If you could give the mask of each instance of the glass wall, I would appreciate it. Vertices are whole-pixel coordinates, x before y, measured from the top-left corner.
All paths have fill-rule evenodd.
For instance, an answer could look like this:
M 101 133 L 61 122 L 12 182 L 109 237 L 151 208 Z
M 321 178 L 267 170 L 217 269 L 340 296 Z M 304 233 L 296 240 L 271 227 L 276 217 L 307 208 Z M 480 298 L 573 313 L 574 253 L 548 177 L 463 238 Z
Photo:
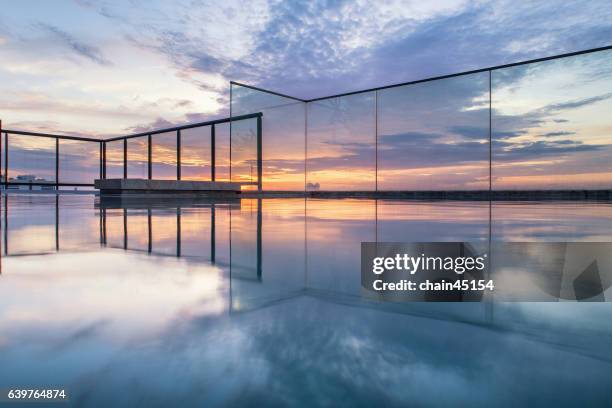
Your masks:
M 232 84 L 232 96 L 231 105 L 232 117 L 250 114 L 262 113 L 262 189 L 267 190 L 294 191 L 303 191 L 305 178 L 305 104 L 301 101 L 264 92 Z M 240 121 L 232 122 L 231 131 L 231 164 L 232 180 L 257 182 L 257 119 L 251 119 Z
M 118 141 L 106 142 L 106 178 L 124 178 L 124 144 L 123 140 L 116 140 Z
M 211 180 L 211 126 L 204 126 L 189 129 L 181 130 L 181 179 L 186 180 Z
M 378 91 L 378 190 L 489 190 L 489 74 L 485 72 L 387 89 Z
M 137 137 L 135 138 L 127 139 L 127 178 L 139 178 L 144 179 L 148 178 L 148 137 Z
M 177 176 L 177 138 L 176 131 L 162 133 L 152 135 L 151 139 L 152 149 L 152 179 L 172 179 L 176 180 Z
M 376 186 L 376 96 L 374 92 L 360 94 L 312 102 L 307 107 L 307 166 L 306 190 L 361 191 L 374 191 Z
M 8 134 L 8 174 L 9 182 L 30 182 L 54 184 L 56 180 L 55 168 L 56 152 L 56 141 L 52 138 L 23 136 L 25 135 Z
M 488 191 L 491 185 L 495 190 L 559 190 L 610 189 L 612 185 L 612 142 L 610 138 L 612 99 L 612 72 L 609 68 L 612 57 L 612 51 L 608 50 L 563 58 L 342 96 L 306 102 L 306 115 L 302 120 L 302 102 L 234 84 L 232 88 L 232 116 L 259 112 L 263 113 L 263 190 L 359 191 Z M 236 180 L 253 180 L 252 169 L 257 154 L 254 125 L 236 124 L 232 130 L 232 168 Z M 302 152 L 306 156 L 304 186 L 300 185 Z M 302 123 L 306 127 L 304 153 L 300 144 Z
M 68 140 L 59 139 L 59 183 L 92 184 L 95 179 L 100 178 L 100 144 L 95 142 Z
M 497 190 L 544 190 L 608 189 L 612 187 L 612 72 L 612 50 L 496 70 L 492 71 L 492 131 L 493 143 L 492 160 L 493 188 Z
M 218 181 L 230 181 L 230 123 L 215 124 L 215 179 Z
M 474 73 L 305 102 L 301 100 L 231 83 L 231 122 L 215 124 L 215 180 L 243 182 L 246 188 L 256 188 L 259 180 L 258 157 L 258 134 L 261 130 L 261 186 L 266 191 L 318 191 L 487 192 L 491 186 L 495 191 L 590 190 L 609 190 L 612 186 L 612 120 L 609 113 L 612 109 L 612 49 Z M 55 183 L 55 138 L 10 134 L 8 138 L 8 172 L 9 182 Z M 59 183 L 90 184 L 99 174 L 98 141 L 59 140 Z M 181 178 L 185 180 L 212 180 L 211 124 L 181 131 Z M 177 130 L 151 136 L 151 159 L 152 179 L 177 179 Z M 127 139 L 127 178 L 148 178 L 148 140 L 147 136 Z M 124 140 L 106 141 L 106 178 L 124 178 Z

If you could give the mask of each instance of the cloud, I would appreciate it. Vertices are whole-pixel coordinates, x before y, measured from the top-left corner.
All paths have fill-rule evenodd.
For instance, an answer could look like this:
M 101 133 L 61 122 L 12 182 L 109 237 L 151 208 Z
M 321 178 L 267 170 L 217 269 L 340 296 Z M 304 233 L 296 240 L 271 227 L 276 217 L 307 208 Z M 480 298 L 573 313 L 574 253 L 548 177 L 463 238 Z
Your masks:
M 556 131 L 554 132 L 548 132 L 541 135 L 541 136 L 548 137 L 568 136 L 576 134 L 576 132 L 566 131 Z
M 570 101 L 548 105 L 544 109 L 549 112 L 553 112 L 557 111 L 570 109 L 574 109 L 586 106 L 602 101 L 612 98 L 612 93 L 607 93 L 601 95 Z
M 65 31 L 55 26 L 44 23 L 38 23 L 38 27 L 51 34 L 56 38 L 60 40 L 63 44 L 67 46 L 78 55 L 103 66 L 110 66 L 113 64 L 101 54 L 100 49 L 94 46 L 83 43 Z

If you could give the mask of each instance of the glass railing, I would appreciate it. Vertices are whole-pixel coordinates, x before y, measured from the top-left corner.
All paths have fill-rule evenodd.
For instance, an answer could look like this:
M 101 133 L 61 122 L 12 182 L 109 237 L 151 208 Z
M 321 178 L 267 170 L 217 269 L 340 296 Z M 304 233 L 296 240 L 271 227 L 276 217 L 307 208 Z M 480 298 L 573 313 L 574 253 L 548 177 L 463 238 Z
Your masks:
M 612 71 L 612 48 L 604 48 L 580 52 L 327 97 L 305 100 L 233 82 L 231 86 L 231 112 L 235 115 L 263 112 L 262 186 L 264 190 L 398 192 L 458 192 L 505 197 L 515 195 L 517 191 L 538 192 L 568 192 L 612 189 Z M 238 180 L 251 178 L 249 165 L 256 157 L 255 143 L 248 136 L 253 130 L 234 127 L 231 135 L 232 147 L 236 146 L 241 150 L 235 161 L 234 175 Z
M 95 179 L 127 178 L 214 181 L 227 181 L 231 180 L 230 126 L 253 128 L 256 140 L 261 113 L 255 113 L 232 119 L 227 118 L 130 135 L 104 139 L 97 139 L 86 137 L 49 134 L 3 129 L 1 133 L 0 172 L 2 190 L 38 190 L 93 189 Z M 257 185 L 257 172 L 253 178 L 239 180 L 246 183 Z M 236 147 L 236 155 L 240 155 L 240 149 Z M 257 170 L 257 159 L 253 164 Z

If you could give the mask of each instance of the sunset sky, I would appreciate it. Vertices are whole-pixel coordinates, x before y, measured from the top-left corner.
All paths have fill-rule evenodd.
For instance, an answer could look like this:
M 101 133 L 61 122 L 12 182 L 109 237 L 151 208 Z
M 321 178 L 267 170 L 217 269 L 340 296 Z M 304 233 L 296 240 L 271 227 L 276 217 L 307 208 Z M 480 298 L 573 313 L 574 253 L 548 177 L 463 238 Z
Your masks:
M 0 84 L 0 115 L 4 128 L 105 137 L 230 116 L 230 79 L 304 98 L 311 98 L 612 44 L 612 8 L 607 1 L 559 2 L 454 1 L 318 2 L 240 1 L 127 2 L 79 1 L 18 1 L 0 10 Z M 234 87 L 232 114 L 264 112 L 263 189 L 303 190 L 305 182 L 321 190 L 372 190 L 487 189 L 489 184 L 488 111 L 488 73 L 484 73 L 307 104 Z M 493 184 L 499 188 L 606 188 L 612 185 L 612 125 L 607 118 L 612 107 L 612 51 L 594 55 L 496 71 L 492 75 Z M 11 136 L 11 175 L 28 174 L 54 180 L 54 142 Z M 97 146 L 61 142 L 61 182 L 87 182 L 98 173 Z M 232 179 L 254 182 L 255 120 L 235 125 L 232 131 Z M 195 129 L 182 135 L 183 177 L 202 180 L 210 177 L 208 129 Z M 157 135 L 153 141 L 153 178 L 176 178 L 176 135 Z M 142 140 L 134 140 L 128 145 L 128 177 L 146 177 L 146 150 Z M 217 128 L 217 173 L 222 180 L 229 176 L 229 128 Z M 122 141 L 107 144 L 107 177 L 123 177 Z
M 329 2 L 229 1 L 40 1 L 24 1 L 6 3 L 0 11 L 0 84 L 0 117 L 7 128 L 104 136 L 227 115 L 230 80 L 242 81 L 302 97 L 312 97 L 365 88 L 610 44 L 612 36 L 612 9 L 607 1 L 549 2 L 481 1 Z

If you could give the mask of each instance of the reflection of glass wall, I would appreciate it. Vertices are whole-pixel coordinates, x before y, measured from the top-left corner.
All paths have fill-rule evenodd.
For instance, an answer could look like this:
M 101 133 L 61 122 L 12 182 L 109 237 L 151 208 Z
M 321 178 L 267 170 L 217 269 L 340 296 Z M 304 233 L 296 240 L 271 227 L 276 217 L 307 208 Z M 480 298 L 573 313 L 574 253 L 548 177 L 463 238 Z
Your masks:
M 378 92 L 378 190 L 489 190 L 489 105 L 488 101 L 489 81 L 488 72 L 386 89 Z
M 59 183 L 67 183 L 90 184 L 99 177 L 100 173 L 100 152 L 99 143 L 85 141 L 65 140 L 59 140 Z
M 56 248 L 56 212 L 55 208 L 56 196 L 38 196 L 34 199 L 26 195 L 6 195 L 2 197 L 4 207 L 3 222 L 3 242 L 5 255 L 30 254 L 54 252 Z
M 262 189 L 267 190 L 304 191 L 305 130 L 305 104 L 301 101 L 232 84 L 232 98 L 231 105 L 232 117 L 249 114 L 262 113 Z M 257 127 L 257 119 L 250 119 L 232 123 L 231 134 L 232 179 L 238 181 L 257 181 Z
M 178 214 L 180 210 L 177 208 L 152 209 L 151 233 L 152 239 L 152 252 L 158 254 L 173 255 L 177 255 L 178 251 L 178 243 L 177 239 L 178 235 L 178 226 L 180 218 Z
M 496 70 L 492 71 L 492 88 L 493 188 L 497 190 L 608 189 L 612 187 L 612 76 L 612 50 Z
M 338 292 L 357 296 L 361 291 L 360 268 L 360 260 L 361 242 L 374 242 L 376 238 L 376 204 L 374 200 L 364 200 L 352 199 L 342 200 L 308 199 L 306 203 L 306 218 L 307 266 L 306 286 L 313 289 Z
M 149 223 L 148 210 L 146 209 L 134 208 L 136 209 L 129 208 L 131 209 L 125 209 L 126 213 L 126 238 L 127 248 L 131 250 L 142 251 L 148 251 L 149 247 Z
M 176 180 L 177 176 L 177 138 L 176 133 L 175 131 L 169 132 L 152 135 L 151 141 L 152 147 L 152 179 L 172 179 Z
M 205 126 L 181 130 L 181 179 L 186 180 L 211 180 L 211 126 Z
M 127 178 L 137 178 L 146 179 L 148 176 L 148 137 L 137 137 L 135 138 L 127 139 Z
M 124 144 L 123 140 L 117 140 L 119 141 L 106 142 L 106 178 L 124 178 L 124 173 L 123 171 L 124 167 Z
M 307 190 L 346 190 L 375 191 L 376 178 L 376 131 L 375 127 L 376 103 L 374 92 L 360 94 L 312 102 L 308 104 L 307 155 Z
M 26 182 L 55 183 L 55 178 L 56 142 L 54 138 L 32 137 L 13 134 L 9 134 L 8 139 L 9 143 L 8 148 L 8 176 L 10 182 Z

